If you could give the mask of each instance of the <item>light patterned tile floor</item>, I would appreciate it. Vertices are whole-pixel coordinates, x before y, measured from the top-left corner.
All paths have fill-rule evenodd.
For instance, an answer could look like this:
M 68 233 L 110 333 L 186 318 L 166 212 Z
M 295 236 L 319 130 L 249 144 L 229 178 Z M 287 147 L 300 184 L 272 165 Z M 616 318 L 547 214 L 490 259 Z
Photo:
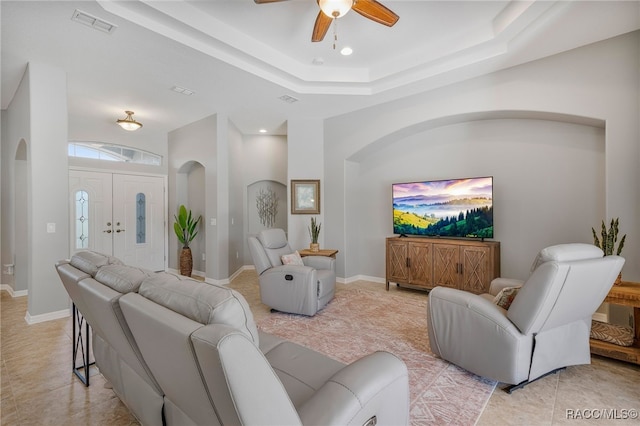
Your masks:
M 62 319 L 28 326 L 25 320 L 27 297 L 11 298 L 7 292 L 2 291 L 0 309 L 0 425 L 101 425 L 118 426 L 139 424 L 126 407 L 106 385 L 105 380 L 93 369 L 91 384 L 87 389 L 71 372 L 71 319 Z M 609 409 L 611 413 L 620 414 L 627 410 L 640 410 L 640 367 L 595 356 L 591 365 L 571 367 L 555 375 L 549 376 L 510 395 L 498 389 L 492 395 L 477 425 L 541 425 L 572 424 L 638 424 L 638 421 L 580 421 L 567 419 L 567 410 Z M 239 274 L 230 285 L 245 296 L 257 320 L 270 314 L 269 308 L 261 304 L 255 271 L 249 269 Z M 357 286 L 379 292 L 382 298 L 386 293 L 384 284 L 360 281 L 347 286 Z M 426 298 L 426 293 L 393 287 L 390 292 L 409 298 Z M 338 284 L 336 289 L 341 290 L 345 284 Z

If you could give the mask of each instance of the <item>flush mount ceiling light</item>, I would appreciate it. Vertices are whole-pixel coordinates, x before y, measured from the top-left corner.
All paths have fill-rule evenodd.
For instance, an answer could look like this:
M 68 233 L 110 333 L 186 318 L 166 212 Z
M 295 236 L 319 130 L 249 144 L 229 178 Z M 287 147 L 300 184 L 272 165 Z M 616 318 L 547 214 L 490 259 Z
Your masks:
M 117 124 L 121 126 L 124 130 L 130 131 L 134 131 L 142 127 L 143 125 L 139 122 L 134 120 L 132 116 L 135 113 L 132 111 L 124 111 L 127 115 L 127 117 L 123 119 L 119 119 L 117 120 Z

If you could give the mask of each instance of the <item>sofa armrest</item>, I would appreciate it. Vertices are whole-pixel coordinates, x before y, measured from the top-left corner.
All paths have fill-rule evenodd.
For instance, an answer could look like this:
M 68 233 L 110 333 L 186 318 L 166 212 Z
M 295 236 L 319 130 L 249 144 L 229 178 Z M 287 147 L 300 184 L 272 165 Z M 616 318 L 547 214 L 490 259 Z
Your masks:
M 326 269 L 335 271 L 335 259 L 329 257 L 323 256 L 305 256 L 303 259 L 303 263 L 307 266 L 312 267 L 316 269 Z
M 190 336 L 205 386 L 216 403 L 219 419 L 222 424 L 264 425 L 301 425 L 300 419 L 284 387 L 262 352 L 253 344 L 246 335 L 225 325 L 211 324 L 197 330 Z
M 513 384 L 527 379 L 533 345 L 533 336 L 522 334 L 516 326 L 507 318 L 505 310 L 479 295 L 451 288 L 436 287 L 429 294 L 427 309 L 429 340 L 432 352 L 441 357 L 478 375 Z
M 303 424 L 364 425 L 375 416 L 377 424 L 405 425 L 409 423 L 409 395 L 408 372 L 405 363 L 388 352 L 376 352 L 360 359 L 345 367 L 334 375 L 307 401 L 299 408 L 298 412 Z

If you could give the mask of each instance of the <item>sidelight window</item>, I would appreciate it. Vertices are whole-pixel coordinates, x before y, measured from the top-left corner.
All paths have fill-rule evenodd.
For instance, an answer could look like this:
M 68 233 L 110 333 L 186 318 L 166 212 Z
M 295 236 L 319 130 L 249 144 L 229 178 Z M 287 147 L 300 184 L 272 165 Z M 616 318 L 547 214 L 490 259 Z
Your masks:
M 83 190 L 80 190 L 75 193 L 75 216 L 76 236 L 75 249 L 85 249 L 89 247 L 89 196 L 87 192 Z

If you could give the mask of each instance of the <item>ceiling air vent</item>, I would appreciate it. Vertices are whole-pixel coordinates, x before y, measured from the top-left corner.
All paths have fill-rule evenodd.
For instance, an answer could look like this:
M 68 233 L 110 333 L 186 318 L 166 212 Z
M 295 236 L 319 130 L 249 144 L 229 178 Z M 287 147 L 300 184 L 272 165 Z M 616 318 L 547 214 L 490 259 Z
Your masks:
M 287 95 L 283 95 L 278 98 L 279 99 L 288 103 L 293 103 L 298 101 L 298 99 L 294 97 Z
M 110 34 L 114 32 L 117 27 L 117 25 L 108 22 L 98 18 L 80 10 L 76 9 L 73 14 L 71 19 L 100 31 Z

